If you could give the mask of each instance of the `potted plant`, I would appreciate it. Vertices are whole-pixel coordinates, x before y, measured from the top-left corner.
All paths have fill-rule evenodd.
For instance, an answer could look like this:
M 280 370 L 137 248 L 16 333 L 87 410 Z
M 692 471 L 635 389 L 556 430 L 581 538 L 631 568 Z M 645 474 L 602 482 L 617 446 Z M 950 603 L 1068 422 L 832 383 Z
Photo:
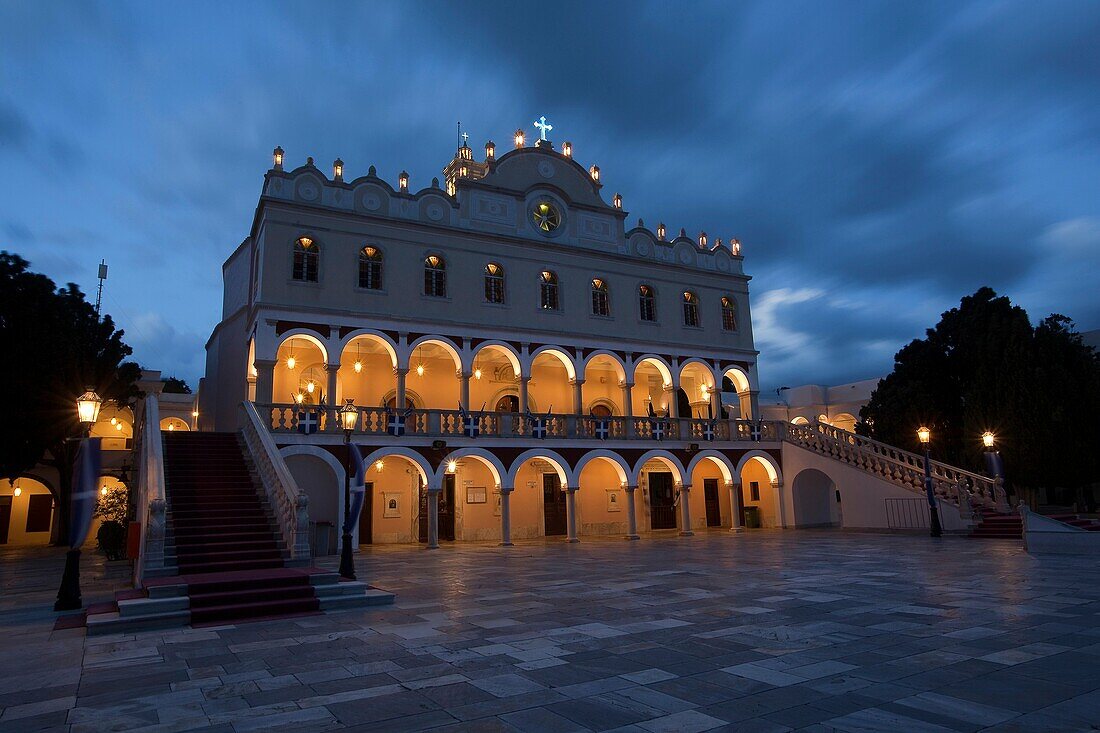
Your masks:
M 125 523 L 128 518 L 129 512 L 128 492 L 125 487 L 120 486 L 113 488 L 109 488 L 100 494 L 95 511 L 94 516 L 102 520 L 97 533 L 97 542 L 99 547 L 105 554 L 108 560 L 120 560 L 125 557 L 126 541 L 126 532 Z

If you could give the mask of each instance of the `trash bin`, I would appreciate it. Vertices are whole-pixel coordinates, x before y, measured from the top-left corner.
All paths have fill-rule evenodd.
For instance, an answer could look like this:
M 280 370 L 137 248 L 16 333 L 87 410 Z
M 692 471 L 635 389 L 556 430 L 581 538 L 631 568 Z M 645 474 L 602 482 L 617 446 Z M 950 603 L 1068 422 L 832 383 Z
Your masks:
M 310 523 L 310 536 L 311 552 L 313 557 L 325 556 L 335 554 L 334 546 L 335 536 L 335 527 L 331 522 L 323 521 L 325 522 Z
M 745 524 L 747 528 L 761 528 L 761 521 L 760 508 L 757 506 L 745 506 Z

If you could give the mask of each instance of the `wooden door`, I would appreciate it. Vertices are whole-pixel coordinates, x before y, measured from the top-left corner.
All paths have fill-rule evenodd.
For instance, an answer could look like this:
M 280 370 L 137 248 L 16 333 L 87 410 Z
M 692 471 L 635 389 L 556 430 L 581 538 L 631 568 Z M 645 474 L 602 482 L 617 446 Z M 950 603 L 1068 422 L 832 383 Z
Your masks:
M 8 542 L 12 505 L 12 496 L 0 496 L 0 544 L 5 544 Z
M 567 514 L 565 493 L 562 489 L 559 477 L 556 473 L 544 473 L 543 478 L 544 512 L 545 536 L 557 536 L 567 534 Z
M 439 499 L 439 540 L 454 541 L 455 537 L 455 474 L 448 474 L 444 476 L 443 490 Z
M 373 482 L 366 482 L 364 500 L 359 519 L 359 545 L 365 545 L 372 544 L 373 514 Z
M 709 527 L 721 527 L 721 517 L 718 486 L 718 480 L 713 478 L 704 479 L 704 491 L 707 525 Z
M 651 529 L 675 529 L 677 525 L 676 520 L 676 509 L 674 505 L 674 484 L 672 474 L 668 472 L 649 472 L 648 477 L 650 507 Z

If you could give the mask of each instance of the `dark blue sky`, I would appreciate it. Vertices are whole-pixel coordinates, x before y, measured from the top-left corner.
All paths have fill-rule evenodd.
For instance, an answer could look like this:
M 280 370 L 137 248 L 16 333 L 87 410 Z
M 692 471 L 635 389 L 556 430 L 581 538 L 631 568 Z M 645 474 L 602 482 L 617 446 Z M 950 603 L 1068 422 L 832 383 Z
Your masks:
M 292 166 L 312 155 L 322 167 L 342 156 L 350 179 L 374 165 L 391 181 L 405 167 L 415 188 L 427 184 L 453 155 L 456 119 L 462 121 L 476 150 L 487 137 L 506 145 L 512 131 L 545 114 L 555 126 L 553 138 L 573 140 L 578 161 L 601 165 L 607 192 L 621 191 L 631 218 L 744 242 L 762 386 L 862 379 L 889 371 L 894 353 L 967 293 L 986 283 L 1025 306 L 1035 320 L 1054 310 L 1072 316 L 1082 329 L 1100 327 L 1100 51 L 1100 2 L 815 2 L 609 3 L 175 4 L 4 3 L 0 8 L 0 248 L 16 251 L 59 282 L 74 281 L 92 293 L 100 257 L 111 265 L 104 307 L 122 324 L 140 362 L 195 381 L 204 369 L 203 345 L 220 314 L 222 261 L 246 234 L 272 147 L 281 144 Z

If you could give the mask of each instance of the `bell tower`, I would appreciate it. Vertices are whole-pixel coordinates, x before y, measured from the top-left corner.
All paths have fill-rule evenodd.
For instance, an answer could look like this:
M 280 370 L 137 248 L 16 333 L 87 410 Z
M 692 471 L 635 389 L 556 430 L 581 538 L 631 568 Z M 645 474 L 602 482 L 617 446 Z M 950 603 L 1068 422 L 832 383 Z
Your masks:
M 468 144 L 469 134 L 461 131 L 461 123 L 459 123 L 459 144 L 454 157 L 443 170 L 448 194 L 454 195 L 456 188 L 456 181 L 460 178 L 477 180 L 488 174 L 490 165 L 495 160 L 495 146 L 492 141 L 488 141 L 485 146 L 486 156 L 484 162 L 474 161 L 472 151 Z

